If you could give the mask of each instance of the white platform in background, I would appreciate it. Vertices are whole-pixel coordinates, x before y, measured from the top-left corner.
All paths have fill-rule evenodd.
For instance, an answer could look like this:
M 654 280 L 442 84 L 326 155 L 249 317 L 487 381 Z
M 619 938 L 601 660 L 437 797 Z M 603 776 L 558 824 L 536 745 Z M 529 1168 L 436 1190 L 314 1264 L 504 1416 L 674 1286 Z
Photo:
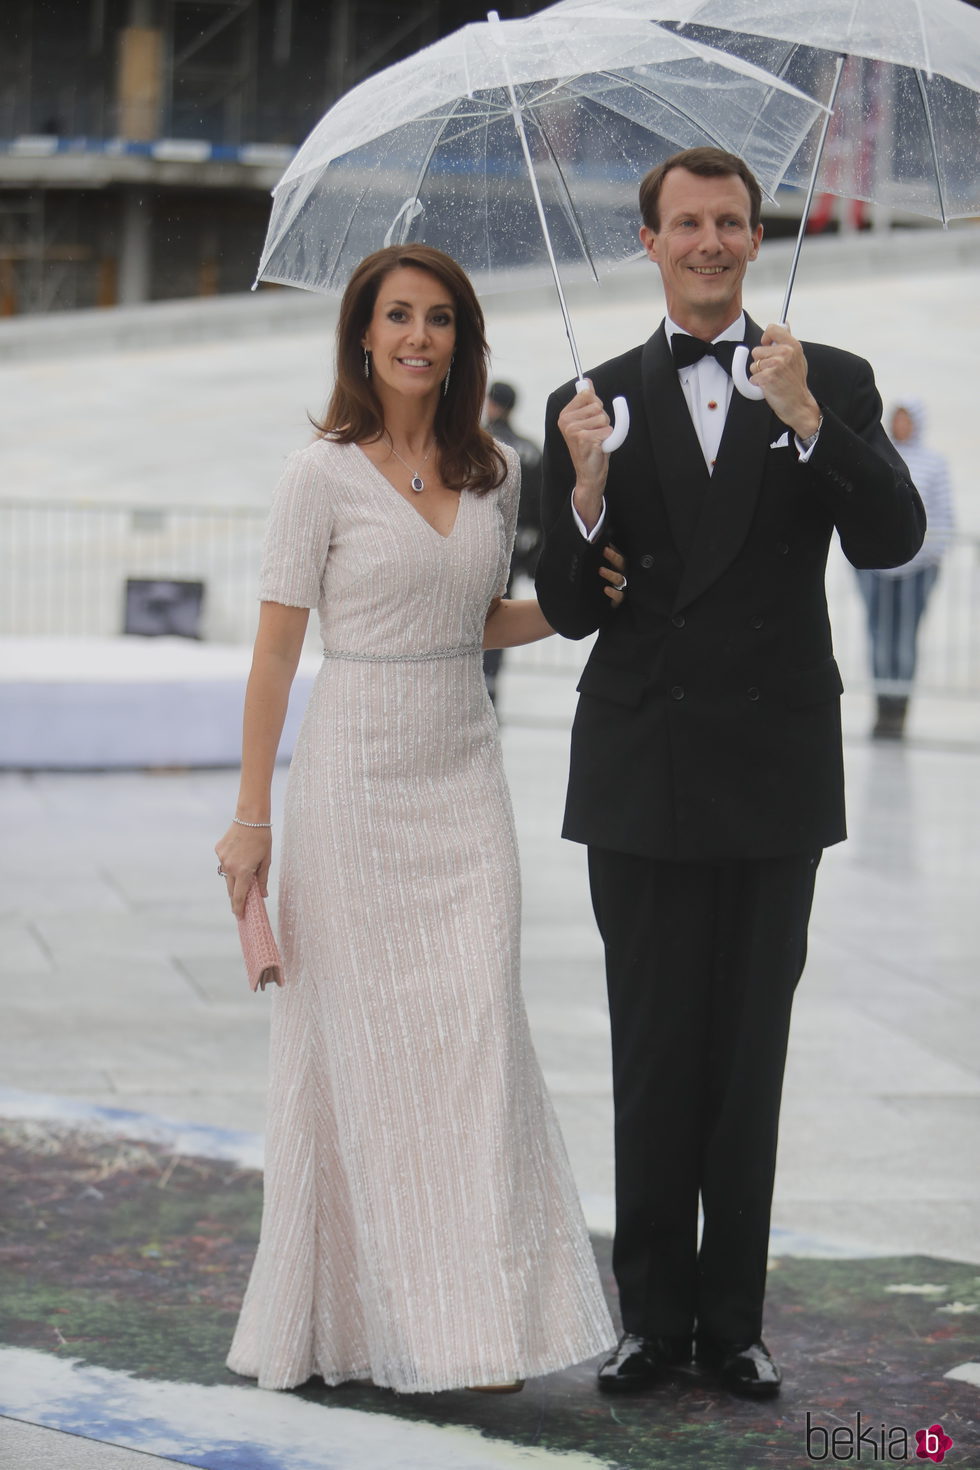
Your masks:
M 242 708 L 251 655 L 249 647 L 206 644 L 186 639 L 124 636 L 112 638 L 0 638 L 0 769 L 98 769 L 173 766 L 202 767 L 236 765 L 240 757 Z M 293 686 L 280 754 L 289 757 L 319 664 L 316 654 L 304 654 Z

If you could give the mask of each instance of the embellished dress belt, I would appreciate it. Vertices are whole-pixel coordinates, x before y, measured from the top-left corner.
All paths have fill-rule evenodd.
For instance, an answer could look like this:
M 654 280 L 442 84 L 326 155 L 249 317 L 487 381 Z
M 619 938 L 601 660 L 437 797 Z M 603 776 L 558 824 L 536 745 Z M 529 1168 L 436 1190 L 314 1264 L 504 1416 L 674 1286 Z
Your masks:
M 379 663 L 407 663 L 412 664 L 472 656 L 483 652 L 482 645 L 477 644 L 466 646 L 435 650 L 419 653 L 390 654 L 377 654 L 323 649 L 324 658 L 358 662 Z

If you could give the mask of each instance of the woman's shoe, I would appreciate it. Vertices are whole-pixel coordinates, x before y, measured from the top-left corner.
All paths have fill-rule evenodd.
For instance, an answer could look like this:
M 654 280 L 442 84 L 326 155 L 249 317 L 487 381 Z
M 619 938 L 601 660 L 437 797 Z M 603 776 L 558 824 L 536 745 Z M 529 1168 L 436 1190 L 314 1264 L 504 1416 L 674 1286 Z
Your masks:
M 510 1394 L 519 1392 L 524 1388 L 525 1380 L 521 1379 L 510 1383 L 487 1385 L 468 1385 L 468 1391 L 492 1394 Z

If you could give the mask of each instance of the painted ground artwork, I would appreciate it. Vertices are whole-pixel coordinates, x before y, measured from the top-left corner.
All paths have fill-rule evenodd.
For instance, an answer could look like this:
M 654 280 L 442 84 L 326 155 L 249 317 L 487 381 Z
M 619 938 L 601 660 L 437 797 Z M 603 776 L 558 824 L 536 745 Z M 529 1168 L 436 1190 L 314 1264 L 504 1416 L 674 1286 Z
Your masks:
M 980 1466 L 980 1275 L 976 1266 L 928 1258 L 808 1259 L 781 1256 L 771 1264 L 767 1336 L 787 1375 L 781 1398 L 765 1406 L 731 1400 L 690 1369 L 646 1396 L 609 1400 L 594 1388 L 594 1363 L 530 1383 L 521 1395 L 493 1399 L 463 1392 L 403 1397 L 359 1383 L 328 1390 L 317 1378 L 290 1394 L 265 1393 L 227 1371 L 224 1362 L 255 1245 L 262 1197 L 254 1140 L 190 1129 L 180 1133 L 145 1118 L 90 1109 L 41 1109 L 37 1101 L 0 1117 L 0 1413 L 213 1470 L 488 1470 L 501 1467 L 627 1470 L 778 1470 L 818 1463 L 945 1464 L 952 1470 Z M 614 1298 L 607 1240 L 594 1241 L 609 1295 Z

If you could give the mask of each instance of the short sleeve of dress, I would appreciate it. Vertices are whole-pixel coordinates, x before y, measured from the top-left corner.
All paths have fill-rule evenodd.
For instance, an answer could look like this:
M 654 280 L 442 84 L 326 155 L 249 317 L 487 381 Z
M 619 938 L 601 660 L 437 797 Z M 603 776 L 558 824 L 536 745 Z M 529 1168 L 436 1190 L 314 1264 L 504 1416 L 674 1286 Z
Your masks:
M 318 456 L 310 449 L 293 452 L 288 458 L 275 490 L 265 536 L 259 587 L 259 599 L 291 606 L 312 608 L 318 606 L 329 545 L 332 520 L 328 480 Z
M 507 463 L 507 474 L 499 490 L 501 513 L 504 525 L 506 554 L 506 571 L 503 586 L 499 588 L 496 596 L 505 597 L 510 578 L 510 568 L 515 540 L 520 496 L 521 466 L 519 457 L 514 449 L 507 445 L 498 443 Z

